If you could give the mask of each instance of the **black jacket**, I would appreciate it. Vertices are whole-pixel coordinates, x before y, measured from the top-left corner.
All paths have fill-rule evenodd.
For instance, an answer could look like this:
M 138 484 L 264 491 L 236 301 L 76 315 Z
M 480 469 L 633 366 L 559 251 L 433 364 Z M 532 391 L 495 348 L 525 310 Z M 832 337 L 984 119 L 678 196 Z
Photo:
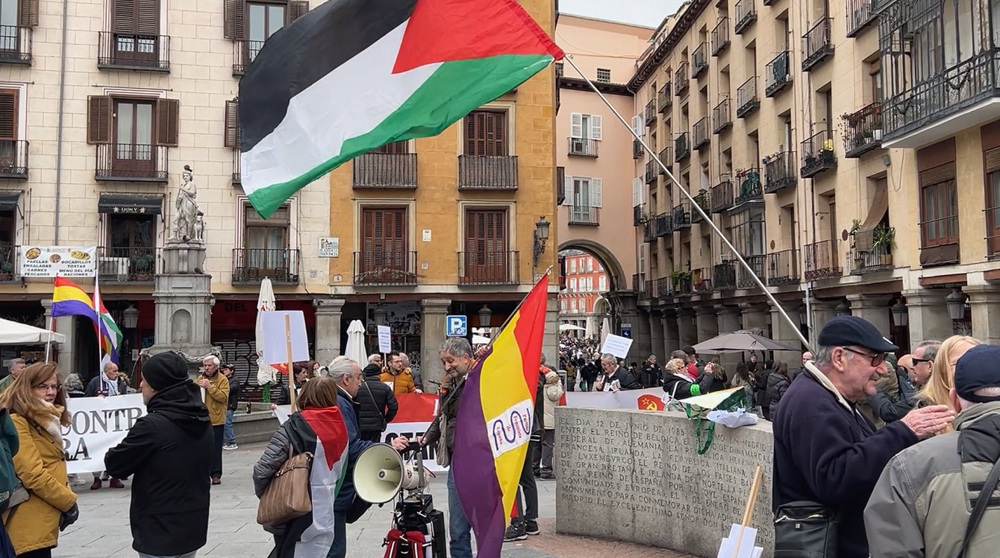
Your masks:
M 713 374 L 703 374 L 698 382 L 694 382 L 690 377 L 682 373 L 677 374 L 673 373 L 667 373 L 664 379 L 663 388 L 665 393 L 676 399 L 680 400 L 694 396 L 703 395 L 709 393 L 714 380 Z
M 106 386 L 102 382 L 102 378 L 103 374 L 99 374 L 90 380 L 87 384 L 85 391 L 84 396 L 89 397 L 94 397 L 107 394 Z M 119 377 L 116 381 L 119 395 L 123 395 L 127 394 L 127 387 L 128 387 L 123 378 Z
M 357 393 L 359 431 L 363 437 L 369 433 L 384 431 L 388 422 L 394 418 L 398 410 L 398 403 L 392 388 L 378 380 L 376 375 L 375 379 L 367 379 L 360 387 Z
M 917 406 L 917 390 L 910 381 L 906 372 L 897 372 L 903 370 L 900 366 L 896 371 L 899 388 L 898 398 L 888 393 L 879 385 L 876 389 L 876 394 L 868 397 L 868 403 L 874 413 L 886 424 L 900 419 Z
M 894 455 L 917 442 L 916 436 L 901 422 L 890 423 L 876 433 L 874 425 L 851 404 L 843 404 L 810 370 L 797 376 L 786 392 L 773 425 L 774 446 L 773 461 L 774 507 L 794 501 L 814 501 L 841 515 L 838 531 L 838 558 L 865 558 L 869 556 L 863 513 L 877 481 L 886 465 Z
M 238 410 L 238 404 L 242 389 L 242 385 L 233 377 L 230 382 L 229 387 L 228 403 L 227 410 Z
M 454 452 L 454 442 L 457 412 L 460 399 L 466 383 L 464 377 L 458 387 L 452 387 L 453 379 L 445 379 L 445 384 L 438 396 L 442 402 L 439 408 L 438 415 L 444 414 L 447 419 L 444 433 L 446 445 L 450 452 Z M 437 443 L 441 436 L 440 421 L 436 416 L 427 429 L 424 437 L 426 446 L 432 446 Z M 445 389 L 450 390 L 445 393 Z
M 788 377 L 776 372 L 773 372 L 768 376 L 766 390 L 766 398 L 769 409 L 769 417 L 772 422 L 775 418 L 777 408 L 779 403 L 791 383 Z
M 373 377 L 377 380 L 382 372 L 382 370 L 380 366 L 373 363 L 370 363 L 362 370 L 363 378 L 368 379 Z
M 338 407 L 349 435 L 347 470 L 336 498 L 334 508 L 337 513 L 347 513 L 351 508 L 356 495 L 356 490 L 354 486 L 354 465 L 362 452 L 372 446 L 374 442 L 364 440 L 359 437 L 357 414 L 358 406 L 356 401 L 346 392 L 338 386 Z
M 200 389 L 189 380 L 154 394 L 147 404 L 147 415 L 137 420 L 121 443 L 106 453 L 105 468 L 111 477 L 125 479 L 133 475 L 130 520 L 134 549 L 141 553 L 162 556 L 170 556 L 192 552 L 204 546 L 207 538 L 210 500 L 210 472 L 213 460 L 214 436 L 207 409 L 202 401 Z
M 619 384 L 621 390 L 625 390 L 642 389 L 643 387 L 640 381 L 637 379 L 633 373 L 629 372 L 626 368 L 619 366 L 614 373 L 609 376 L 604 374 L 599 377 L 604 377 L 604 381 L 602 384 L 602 389 L 606 388 L 607 385 L 616 380 L 618 380 Z

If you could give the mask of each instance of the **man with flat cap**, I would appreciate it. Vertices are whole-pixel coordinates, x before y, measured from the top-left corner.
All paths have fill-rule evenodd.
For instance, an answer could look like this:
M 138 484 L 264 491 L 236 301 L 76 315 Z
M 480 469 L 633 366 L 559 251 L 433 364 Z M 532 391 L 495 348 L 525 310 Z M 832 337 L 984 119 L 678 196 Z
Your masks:
M 872 558 L 896 557 L 951 558 L 963 555 L 967 558 L 1000 556 L 1000 510 L 994 492 L 966 546 L 962 546 L 970 523 L 970 510 L 976 502 L 991 469 L 1000 457 L 1000 349 L 992 344 L 971 347 L 957 362 L 950 397 L 951 405 L 960 411 L 955 420 L 955 431 L 931 438 L 899 453 L 886 466 L 875 487 L 864 514 Z
M 805 371 L 797 376 L 782 399 L 773 429 L 774 439 L 773 504 L 778 516 L 794 517 L 808 505 L 821 507 L 840 520 L 836 528 L 836 551 L 832 554 L 841 558 L 867 558 L 869 554 L 863 515 L 864 508 L 882 470 L 892 457 L 904 449 L 942 430 L 955 416 L 947 406 L 933 406 L 915 410 L 876 432 L 874 425 L 858 411 L 857 404 L 875 393 L 877 379 L 886 372 L 885 354 L 898 350 L 870 322 L 855 316 L 839 316 L 826 323 L 818 337 L 813 360 L 805 364 Z M 776 551 L 788 548 L 779 533 L 775 545 Z
M 153 356 L 143 366 L 143 378 L 140 388 L 148 413 L 134 423 L 123 441 L 105 454 L 105 468 L 111 476 L 123 479 L 133 475 L 130 520 L 134 548 L 141 558 L 175 557 L 180 558 L 193 557 L 199 548 L 206 544 L 210 501 L 210 472 L 215 444 L 212 425 L 199 388 L 189 379 L 187 362 L 177 354 L 168 352 Z

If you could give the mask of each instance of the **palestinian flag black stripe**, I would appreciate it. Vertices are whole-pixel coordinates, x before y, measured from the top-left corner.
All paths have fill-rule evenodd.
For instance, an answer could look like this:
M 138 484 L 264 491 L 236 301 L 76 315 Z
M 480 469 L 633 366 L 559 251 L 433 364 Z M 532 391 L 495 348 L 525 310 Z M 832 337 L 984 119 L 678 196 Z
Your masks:
M 390 142 L 435 135 L 471 111 L 513 89 L 563 54 L 515 0 L 330 0 L 270 38 L 246 72 L 240 84 L 242 185 L 254 207 L 266 218 L 299 189 L 360 154 Z

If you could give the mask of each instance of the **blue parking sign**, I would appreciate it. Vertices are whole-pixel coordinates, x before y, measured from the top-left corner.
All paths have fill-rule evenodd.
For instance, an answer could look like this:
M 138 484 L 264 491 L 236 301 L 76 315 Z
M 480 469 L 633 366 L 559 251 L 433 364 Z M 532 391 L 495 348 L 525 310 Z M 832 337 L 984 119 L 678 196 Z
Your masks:
M 451 337 L 464 337 L 468 335 L 467 322 L 467 316 L 463 315 L 446 315 L 446 336 Z

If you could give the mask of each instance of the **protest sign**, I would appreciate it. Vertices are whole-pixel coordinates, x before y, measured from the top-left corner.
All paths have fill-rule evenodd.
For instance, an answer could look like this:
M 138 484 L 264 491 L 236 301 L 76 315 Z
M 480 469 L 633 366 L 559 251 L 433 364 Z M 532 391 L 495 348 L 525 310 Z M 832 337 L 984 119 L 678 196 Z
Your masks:
M 67 457 L 67 473 L 72 474 L 100 472 L 105 469 L 104 458 L 107 451 L 120 443 L 137 420 L 146 414 L 146 410 L 141 393 L 109 397 L 71 398 L 66 402 L 71 419 L 70 426 L 62 427 L 63 447 Z
M 382 354 L 392 352 L 391 345 L 391 328 L 388 326 L 379 325 L 377 327 L 379 350 Z
M 619 358 L 625 359 L 634 340 L 624 337 L 618 336 L 613 334 L 609 334 L 604 342 L 601 351 L 603 353 L 609 353 Z
M 283 364 L 289 362 L 308 361 L 310 357 L 305 321 L 303 312 L 299 311 L 276 311 L 264 312 L 260 314 L 262 327 L 263 357 L 268 364 Z M 286 315 L 288 319 L 288 331 L 286 331 Z M 289 342 L 291 354 L 289 355 Z
M 663 410 L 664 406 L 662 399 L 664 393 L 662 388 L 650 388 L 641 390 L 628 390 L 616 392 L 580 392 L 574 391 L 566 392 L 567 407 L 603 409 L 618 409 Z

